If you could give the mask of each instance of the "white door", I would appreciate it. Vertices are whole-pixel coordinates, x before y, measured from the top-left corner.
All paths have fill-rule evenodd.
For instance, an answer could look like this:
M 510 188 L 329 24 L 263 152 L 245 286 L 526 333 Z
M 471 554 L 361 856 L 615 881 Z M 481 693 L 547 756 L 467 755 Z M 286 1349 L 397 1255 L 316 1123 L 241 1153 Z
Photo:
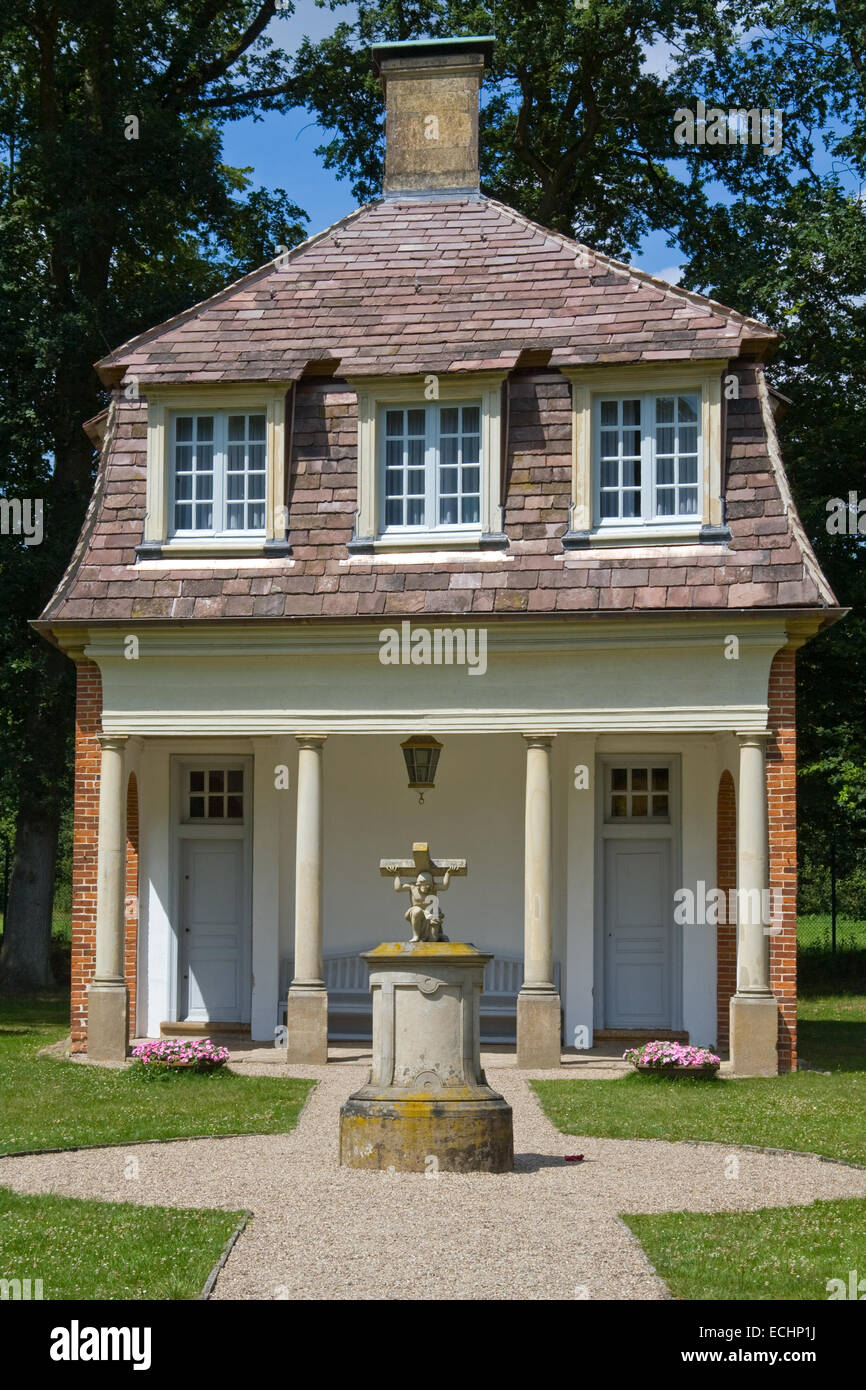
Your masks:
M 649 1029 L 672 1027 L 672 957 L 673 907 L 671 891 L 671 848 L 670 839 L 610 839 L 605 842 L 605 1027 Z
M 182 989 L 181 994 L 181 1018 L 195 1022 L 247 1022 L 250 1018 L 250 982 L 245 977 L 245 924 L 243 884 L 244 840 L 240 839 L 191 839 L 182 841 L 181 932 Z

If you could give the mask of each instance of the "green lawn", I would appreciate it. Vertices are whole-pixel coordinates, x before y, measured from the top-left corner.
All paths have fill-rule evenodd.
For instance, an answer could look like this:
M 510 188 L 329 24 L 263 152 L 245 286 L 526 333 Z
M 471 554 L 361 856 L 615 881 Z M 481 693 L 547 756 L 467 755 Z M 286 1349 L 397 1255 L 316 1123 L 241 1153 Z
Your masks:
M 68 1002 L 64 999 L 0 1001 L 0 1154 L 34 1149 L 236 1133 L 285 1133 L 292 1130 L 314 1082 L 283 1077 L 246 1076 L 227 1071 L 205 1074 L 172 1071 L 155 1080 L 142 1079 L 133 1068 L 114 1070 L 37 1056 L 38 1050 L 64 1037 L 68 1030 Z
M 138 1206 L 126 1203 L 115 1204 L 44 1195 L 21 1195 L 0 1187 L 0 1279 L 31 1279 L 31 1297 L 36 1293 L 35 1280 L 41 1279 L 44 1300 L 143 1300 L 158 1299 L 185 1300 L 197 1298 L 239 1220 L 240 1212 Z
M 832 1072 L 830 1076 L 804 1071 L 781 1077 L 699 1082 L 631 1074 L 617 1081 L 579 1080 L 532 1082 L 548 1117 L 564 1133 L 603 1137 L 707 1140 L 803 1150 L 866 1165 L 866 996 L 807 1000 L 800 1048 L 811 1064 Z
M 631 1074 L 618 1081 L 561 1081 L 532 1083 L 548 1116 L 564 1133 L 617 1138 L 689 1139 L 796 1149 L 866 1164 L 866 995 L 812 997 L 799 1003 L 800 1056 L 829 1075 L 806 1071 L 775 1078 L 694 1082 Z M 745 1213 L 702 1213 L 626 1214 L 623 1218 L 644 1246 L 649 1260 L 677 1298 L 704 1300 L 825 1300 L 828 1279 L 847 1280 L 851 1269 L 866 1275 L 866 1199 L 851 1199 Z
M 843 1279 L 847 1291 L 850 1270 L 866 1273 L 866 1199 L 849 1199 L 817 1202 L 805 1207 L 769 1209 L 743 1213 L 670 1213 L 654 1215 L 626 1215 L 623 1219 L 641 1242 L 651 1262 L 676 1298 L 687 1300 L 826 1300 L 829 1296 L 827 1285 L 830 1279 Z

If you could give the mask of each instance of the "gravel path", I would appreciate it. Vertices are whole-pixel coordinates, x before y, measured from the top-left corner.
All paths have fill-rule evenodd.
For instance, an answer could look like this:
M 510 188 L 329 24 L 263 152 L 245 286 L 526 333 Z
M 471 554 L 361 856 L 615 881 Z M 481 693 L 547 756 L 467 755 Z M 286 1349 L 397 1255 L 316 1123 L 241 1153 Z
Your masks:
M 319 1080 L 293 1135 L 190 1141 L 0 1159 L 0 1184 L 19 1190 L 153 1204 L 252 1209 L 254 1216 L 219 1276 L 214 1299 L 663 1299 L 669 1295 L 617 1212 L 681 1210 L 717 1211 L 803 1204 L 819 1198 L 866 1196 L 866 1172 L 806 1157 L 774 1155 L 720 1146 L 562 1136 L 548 1121 L 523 1076 L 512 1068 L 488 1068 L 488 1082 L 508 1098 L 514 1109 L 516 1172 L 507 1175 L 387 1174 L 341 1169 L 337 1163 L 338 1111 L 344 1099 L 367 1079 L 367 1066 L 345 1063 L 323 1067 L 292 1067 L 293 1074 Z M 726 1161 L 736 1154 L 739 1176 L 726 1177 Z M 585 1153 L 582 1164 L 563 1164 L 563 1154 Z M 133 1154 L 138 1160 L 138 1177 L 127 1179 Z

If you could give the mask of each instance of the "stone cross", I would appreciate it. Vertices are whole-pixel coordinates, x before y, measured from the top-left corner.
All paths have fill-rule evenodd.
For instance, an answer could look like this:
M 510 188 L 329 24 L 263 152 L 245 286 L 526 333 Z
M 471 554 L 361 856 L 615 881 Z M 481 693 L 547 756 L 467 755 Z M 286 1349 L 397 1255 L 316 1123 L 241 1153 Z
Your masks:
M 411 860 L 380 860 L 380 874 L 394 878 L 395 892 L 406 891 L 410 894 L 410 905 L 404 915 L 412 930 L 412 942 L 448 940 L 443 933 L 444 916 L 437 895 L 447 890 L 452 876 L 465 876 L 468 868 L 466 859 L 435 861 L 430 857 L 428 843 L 413 843 Z M 411 876 L 404 882 L 401 876 L 405 872 L 414 873 L 414 880 Z M 441 885 L 435 881 L 442 878 Z

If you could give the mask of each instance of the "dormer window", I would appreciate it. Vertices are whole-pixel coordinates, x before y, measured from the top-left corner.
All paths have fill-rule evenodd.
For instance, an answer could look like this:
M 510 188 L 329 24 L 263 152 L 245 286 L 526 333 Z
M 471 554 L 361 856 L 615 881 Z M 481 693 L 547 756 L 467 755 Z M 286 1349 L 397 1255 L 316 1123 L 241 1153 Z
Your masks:
M 381 407 L 379 420 L 382 511 L 382 533 L 386 535 L 435 531 L 441 528 L 465 528 L 480 533 L 481 511 L 481 404 L 477 403 Z
M 566 548 L 583 545 L 670 543 L 695 540 L 720 542 L 726 540 L 721 492 L 721 374 L 727 363 L 718 362 L 563 369 L 572 384 L 573 416 L 573 488 L 570 529 L 562 541 Z
M 174 412 L 172 436 L 172 490 L 171 511 L 174 536 L 265 535 L 267 461 L 266 450 L 266 413 L 216 411 L 207 413 Z
M 204 553 L 252 555 L 286 550 L 287 513 L 285 503 L 284 427 L 286 386 L 230 385 L 180 388 L 148 387 L 147 511 L 140 559 L 166 553 L 195 555 Z
M 616 396 L 597 396 L 594 403 L 595 483 L 594 514 L 597 528 L 632 523 L 693 521 L 699 518 L 700 393 L 657 393 L 647 392 Z
M 358 393 L 358 508 L 355 534 L 349 550 L 360 551 L 467 547 L 505 544 L 501 520 L 500 416 L 502 373 L 398 379 L 390 378 L 356 379 L 349 382 Z

